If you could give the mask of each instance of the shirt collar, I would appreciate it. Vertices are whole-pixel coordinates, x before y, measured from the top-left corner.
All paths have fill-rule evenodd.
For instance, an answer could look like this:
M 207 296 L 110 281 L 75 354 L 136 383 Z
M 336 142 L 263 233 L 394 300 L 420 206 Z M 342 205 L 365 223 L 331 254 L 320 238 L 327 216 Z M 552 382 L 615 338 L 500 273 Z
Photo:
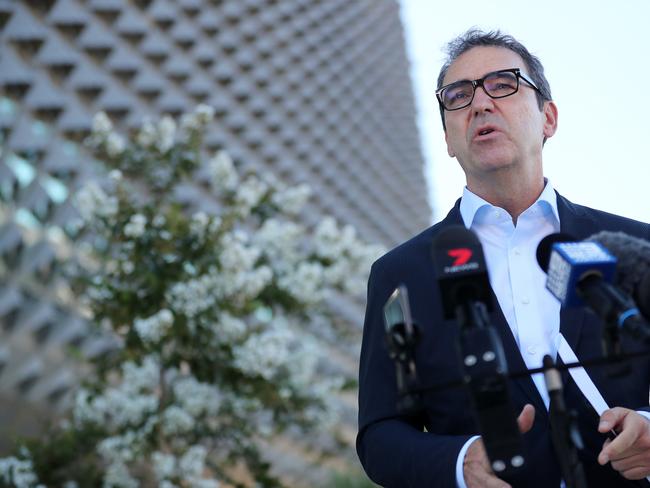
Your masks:
M 491 208 L 497 208 L 465 187 L 463 193 L 460 204 L 460 211 L 465 227 L 470 229 L 479 212 L 483 214 L 484 210 Z M 538 198 L 529 208 L 533 208 L 538 207 L 546 211 L 554 216 L 558 224 L 560 222 L 557 204 L 557 196 L 551 183 L 546 177 L 543 191 Z

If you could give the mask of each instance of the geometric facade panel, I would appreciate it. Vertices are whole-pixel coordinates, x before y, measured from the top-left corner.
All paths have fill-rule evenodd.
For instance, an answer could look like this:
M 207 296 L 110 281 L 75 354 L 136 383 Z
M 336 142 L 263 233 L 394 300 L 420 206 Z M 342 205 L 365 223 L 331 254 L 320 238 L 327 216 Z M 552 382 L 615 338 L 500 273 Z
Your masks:
M 411 82 L 397 0 L 48 0 L 28 2 L 0 1 L 0 394 L 8 388 L 34 399 L 63 404 L 76 377 L 59 345 L 75 346 L 90 358 L 108 352 L 115 344 L 92 333 L 79 313 L 53 305 L 58 284 L 54 278 L 62 249 L 68 253 L 81 236 L 74 223 L 78 215 L 70 196 L 84 180 L 98 176 L 97 166 L 81 143 L 90 130 L 93 113 L 106 110 L 120 131 L 127 131 L 146 118 L 189 111 L 200 102 L 214 106 L 216 116 L 206 135 L 210 149 L 225 148 L 242 166 L 270 171 L 288 184 L 308 183 L 315 191 L 302 219 L 313 224 L 323 212 L 355 226 L 364 240 L 391 246 L 430 225 L 430 213 Z M 342 296 L 339 309 L 352 320 L 359 320 L 361 303 L 346 303 Z M 48 353 L 36 356 L 29 353 L 37 348 Z

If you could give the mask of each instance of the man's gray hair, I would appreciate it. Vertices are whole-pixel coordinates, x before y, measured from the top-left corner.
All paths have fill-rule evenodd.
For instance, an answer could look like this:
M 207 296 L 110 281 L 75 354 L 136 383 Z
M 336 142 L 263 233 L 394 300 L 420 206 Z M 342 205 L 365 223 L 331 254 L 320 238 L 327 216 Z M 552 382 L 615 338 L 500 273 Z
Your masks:
M 511 36 L 503 33 L 499 30 L 486 32 L 476 28 L 472 28 L 448 43 L 446 49 L 447 58 L 441 69 L 437 83 L 437 89 L 441 88 L 446 74 L 452 63 L 462 54 L 475 47 L 500 47 L 508 49 L 519 55 L 523 60 L 526 66 L 526 71 L 539 90 L 536 94 L 540 111 L 544 102 L 552 100 L 550 86 L 544 74 L 544 68 L 539 59 L 528 51 L 525 46 Z M 445 128 L 444 111 L 441 105 L 440 107 L 443 124 Z

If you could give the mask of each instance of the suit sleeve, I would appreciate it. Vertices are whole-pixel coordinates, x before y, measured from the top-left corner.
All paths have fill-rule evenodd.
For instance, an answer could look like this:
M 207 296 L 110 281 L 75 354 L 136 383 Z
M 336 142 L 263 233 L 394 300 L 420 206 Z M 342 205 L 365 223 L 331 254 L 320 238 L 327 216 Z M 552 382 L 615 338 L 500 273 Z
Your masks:
M 397 411 L 397 392 L 395 367 L 388 355 L 384 337 L 383 305 L 397 285 L 389 279 L 379 263 L 374 264 L 369 279 L 367 304 L 360 361 L 359 382 L 359 431 L 357 437 L 357 451 L 362 464 L 369 477 L 378 484 L 385 487 L 456 487 L 455 467 L 458 454 L 470 436 L 438 435 L 424 431 L 425 419 L 424 414 L 408 416 L 402 415 Z

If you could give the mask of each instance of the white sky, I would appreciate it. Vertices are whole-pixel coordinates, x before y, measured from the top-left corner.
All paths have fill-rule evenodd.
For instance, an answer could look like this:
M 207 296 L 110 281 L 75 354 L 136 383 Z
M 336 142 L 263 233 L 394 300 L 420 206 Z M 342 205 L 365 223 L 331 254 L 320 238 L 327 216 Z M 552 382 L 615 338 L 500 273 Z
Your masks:
M 465 181 L 457 162 L 447 156 L 435 93 L 435 82 L 444 57 L 442 49 L 449 40 L 473 26 L 489 29 L 498 28 L 520 40 L 530 51 L 541 59 L 559 111 L 559 127 L 554 137 L 547 142 L 543 153 L 545 174 L 559 192 L 574 202 L 648 222 L 650 218 L 650 0 L 550 0 L 541 2 L 467 0 L 460 2 L 433 0 L 400 0 L 418 109 L 418 118 L 435 221 L 441 219 L 461 194 Z M 622 93 L 637 100 L 632 104 L 620 102 Z

